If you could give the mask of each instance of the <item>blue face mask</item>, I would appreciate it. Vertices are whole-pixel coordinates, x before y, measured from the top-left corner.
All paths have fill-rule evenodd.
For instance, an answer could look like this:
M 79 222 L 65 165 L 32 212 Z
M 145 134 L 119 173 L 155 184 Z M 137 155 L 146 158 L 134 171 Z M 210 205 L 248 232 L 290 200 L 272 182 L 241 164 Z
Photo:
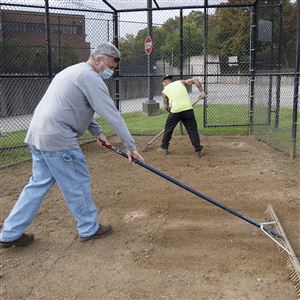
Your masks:
M 99 75 L 102 79 L 106 79 L 110 78 L 113 74 L 114 73 L 111 69 L 107 68 L 104 70 L 105 71 L 99 73 Z

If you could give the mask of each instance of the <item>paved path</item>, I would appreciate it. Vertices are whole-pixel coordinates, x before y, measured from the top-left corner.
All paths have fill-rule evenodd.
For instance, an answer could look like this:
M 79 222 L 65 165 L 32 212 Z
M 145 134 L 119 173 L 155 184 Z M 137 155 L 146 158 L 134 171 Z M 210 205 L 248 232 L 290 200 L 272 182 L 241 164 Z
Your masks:
M 208 99 L 207 97 L 208 104 L 242 104 L 247 105 L 249 100 L 249 86 L 246 84 L 209 84 L 208 87 Z M 28 129 L 32 115 L 21 115 L 7 118 L 0 118 L 0 134 Z M 139 98 L 135 99 L 131 99 L 120 101 L 120 109 L 121 113 L 136 112 L 141 112 L 143 103 L 147 101 L 147 98 Z M 281 107 L 293 108 L 293 85 L 285 85 L 281 87 Z M 268 92 L 269 86 L 267 85 L 257 85 L 255 95 L 256 99 L 256 103 L 267 106 L 268 100 Z M 195 88 L 193 88 L 191 95 L 192 102 L 197 99 L 197 93 Z M 160 107 L 163 107 L 161 96 L 157 96 L 153 99 L 160 103 Z M 273 91 L 273 106 L 276 98 L 276 90 L 274 86 Z M 300 104 L 297 110 L 300 111 Z

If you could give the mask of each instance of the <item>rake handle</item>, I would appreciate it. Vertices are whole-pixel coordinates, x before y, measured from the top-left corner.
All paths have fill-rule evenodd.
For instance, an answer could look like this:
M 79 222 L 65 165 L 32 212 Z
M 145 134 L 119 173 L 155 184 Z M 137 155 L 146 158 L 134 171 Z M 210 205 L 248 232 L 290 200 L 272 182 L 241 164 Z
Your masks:
M 216 206 L 217 206 L 243 220 L 259 228 L 261 228 L 261 224 L 256 222 L 250 218 L 245 216 L 240 213 L 209 197 L 186 185 L 167 175 L 150 166 L 139 160 L 132 157 L 132 161 L 137 164 L 150 171 L 171 182 L 184 189 L 205 200 L 211 203 Z M 100 139 L 102 145 L 109 149 L 126 158 L 128 158 L 127 154 L 121 150 L 111 145 L 106 144 L 103 140 Z M 264 230 L 265 230 L 269 233 L 279 238 L 283 239 L 283 236 L 279 233 L 265 226 L 264 225 Z
M 149 144 L 147 144 L 143 147 L 141 151 L 143 151 L 154 141 L 159 137 L 166 131 L 164 130 L 162 130 L 159 134 L 155 136 L 152 140 L 147 143 Z

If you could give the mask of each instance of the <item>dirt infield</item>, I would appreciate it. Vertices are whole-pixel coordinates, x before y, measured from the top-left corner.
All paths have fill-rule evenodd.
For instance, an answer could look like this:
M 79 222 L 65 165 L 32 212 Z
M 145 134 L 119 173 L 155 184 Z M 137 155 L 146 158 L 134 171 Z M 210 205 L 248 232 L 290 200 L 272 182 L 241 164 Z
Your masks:
M 94 143 L 83 147 L 87 158 L 92 180 L 94 199 L 104 221 L 112 224 L 114 231 L 109 237 L 84 243 L 79 242 L 73 219 L 56 187 L 50 191 L 28 232 L 35 232 L 36 242 L 24 249 L 13 248 L 0 250 L 0 299 L 283 299 L 287 300 L 297 298 L 286 267 L 275 244 L 253 226 L 136 165 L 127 163 L 125 159 L 108 150 L 99 150 Z M 187 136 L 176 136 L 173 140 L 168 157 L 157 154 L 157 144 L 143 154 L 147 163 L 161 171 L 244 214 L 258 222 L 266 220 L 265 210 L 268 203 L 272 204 L 287 234 L 296 254 L 300 256 L 300 173 L 299 162 L 293 162 L 252 137 L 203 137 L 204 153 L 200 159 L 195 158 Z M 1 225 L 31 173 L 31 162 L 1 171 L 1 207 L 0 222 Z M 136 137 L 140 149 L 150 138 Z M 118 147 L 122 147 L 117 138 L 111 140 Z

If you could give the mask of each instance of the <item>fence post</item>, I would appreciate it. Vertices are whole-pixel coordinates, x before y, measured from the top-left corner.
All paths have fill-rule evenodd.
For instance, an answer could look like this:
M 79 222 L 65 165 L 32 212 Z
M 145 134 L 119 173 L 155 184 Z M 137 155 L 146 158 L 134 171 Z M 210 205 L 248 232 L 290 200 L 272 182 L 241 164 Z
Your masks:
M 254 109 L 254 92 L 255 88 L 256 64 L 256 50 L 257 28 L 257 2 L 255 2 L 254 6 L 251 7 L 251 21 L 250 42 L 250 75 L 251 73 L 250 82 L 250 98 L 249 119 L 249 126 L 250 124 L 249 133 L 253 135 L 253 131 Z
M 120 98 L 119 85 L 120 87 L 119 80 L 119 65 L 118 67 L 114 72 L 115 82 L 115 97 L 116 107 L 119 111 L 120 109 Z M 118 40 L 118 34 L 119 36 L 118 29 L 118 13 L 115 11 L 113 15 L 113 41 L 114 45 L 118 48 L 119 45 Z
M 271 43 L 271 73 L 269 76 L 269 89 L 268 108 L 268 125 L 271 125 L 272 118 L 272 107 L 273 89 L 273 77 L 272 73 L 274 69 L 274 28 L 275 18 L 274 14 L 275 14 L 274 10 L 275 10 L 273 5 L 272 10 L 272 31 L 271 36 L 272 34 Z
M 204 64 L 204 78 L 203 82 L 204 86 L 204 91 L 206 95 L 207 95 L 207 72 L 208 74 L 207 65 L 207 60 L 208 56 L 207 49 L 208 42 L 207 44 L 208 36 L 208 0 L 205 0 L 204 3 L 205 7 L 204 8 L 204 48 L 203 52 Z M 206 128 L 207 126 L 207 96 L 204 98 L 203 117 L 203 127 Z
M 183 61 L 184 53 L 183 36 L 183 11 L 184 10 L 180 9 L 180 23 L 179 27 L 180 33 L 180 78 L 182 81 L 183 77 Z M 183 126 L 181 121 L 180 123 L 180 132 L 182 136 L 183 134 Z
M 152 53 L 148 55 L 147 54 L 148 72 L 148 101 L 151 102 L 149 103 L 154 102 L 153 97 L 153 80 L 151 76 L 153 68 L 153 62 Z M 147 18 L 148 36 L 150 36 L 153 41 L 153 21 L 152 10 L 150 10 L 152 7 L 152 1 L 150 0 L 148 0 L 147 6 L 149 10 L 148 10 L 147 14 Z
M 45 20 L 46 38 L 46 42 L 47 50 L 46 48 L 47 58 L 47 68 L 49 81 L 51 81 L 53 76 L 52 72 L 52 68 L 51 51 L 51 46 L 50 31 L 49 12 L 49 0 L 45 0 Z
M 283 4 L 281 0 L 279 8 L 280 12 L 279 23 L 279 28 L 278 47 L 278 58 L 276 72 L 278 73 L 277 78 L 276 97 L 276 101 L 275 120 L 275 128 L 278 128 L 279 124 L 280 103 L 281 80 L 281 76 L 280 74 L 281 70 L 282 50 L 282 45 L 283 25 Z
M 298 104 L 299 94 L 299 76 L 300 66 L 299 68 L 300 62 L 300 36 L 299 38 L 300 32 L 300 0 L 297 0 L 297 18 L 296 39 L 296 50 L 295 65 L 294 86 L 294 92 L 293 109 L 292 130 L 292 141 L 291 156 L 290 154 L 291 159 L 294 159 L 296 155 L 296 151 L 297 131 Z
M 180 34 L 180 79 L 183 79 L 183 61 L 184 53 L 183 36 L 183 11 L 184 10 L 180 9 L 180 22 L 179 26 Z

